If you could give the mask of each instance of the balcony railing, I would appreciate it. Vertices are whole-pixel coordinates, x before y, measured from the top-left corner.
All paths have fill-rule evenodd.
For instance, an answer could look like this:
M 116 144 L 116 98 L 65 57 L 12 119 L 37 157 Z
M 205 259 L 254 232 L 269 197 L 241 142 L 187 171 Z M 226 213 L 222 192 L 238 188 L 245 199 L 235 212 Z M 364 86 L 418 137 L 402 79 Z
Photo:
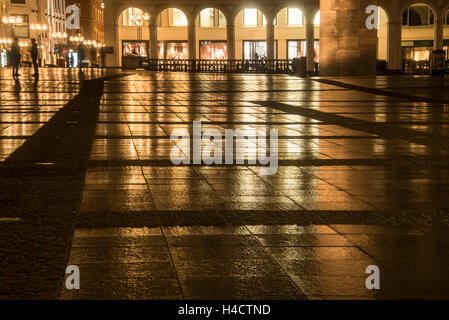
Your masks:
M 193 60 L 187 59 L 145 59 L 142 64 L 147 70 L 158 71 L 185 72 L 221 73 L 262 73 L 285 74 L 293 73 L 294 71 L 292 60 L 288 59 L 260 60 L 229 60 L 211 60 L 197 59 Z

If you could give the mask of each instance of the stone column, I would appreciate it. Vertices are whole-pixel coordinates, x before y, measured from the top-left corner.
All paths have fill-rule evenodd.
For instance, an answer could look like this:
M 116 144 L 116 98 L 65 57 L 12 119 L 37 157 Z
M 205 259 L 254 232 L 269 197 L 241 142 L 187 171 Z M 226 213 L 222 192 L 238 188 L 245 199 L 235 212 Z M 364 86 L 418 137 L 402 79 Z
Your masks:
M 235 27 L 234 23 L 229 23 L 228 21 L 227 28 L 227 53 L 228 59 L 235 59 Z
M 320 33 L 320 75 L 325 76 L 343 76 L 376 75 L 377 36 L 377 29 L 369 30 L 366 28 L 365 21 L 368 16 L 365 12 L 367 7 L 372 4 L 370 0 L 320 0 L 320 12 L 321 16 Z
M 435 25 L 434 30 L 435 30 L 434 49 L 436 50 L 442 50 L 443 48 L 443 39 L 444 23 L 444 19 L 438 19 L 435 21 Z
M 113 47 L 113 53 L 106 54 L 106 66 L 111 67 L 117 67 L 120 65 L 118 60 L 120 47 L 118 44 L 118 26 L 116 17 L 115 13 L 114 2 L 113 0 L 104 0 L 104 39 L 106 47 Z
M 193 18 L 191 23 L 189 23 L 188 30 L 188 37 L 189 55 L 189 59 L 196 59 L 196 28 L 195 23 Z
M 402 33 L 402 21 L 388 21 L 388 38 L 387 42 L 388 50 L 387 48 L 388 62 L 388 66 L 387 66 L 389 73 L 400 73 L 401 69 L 401 55 Z
M 266 34 L 267 52 L 267 59 L 270 60 L 275 59 L 275 52 L 274 28 L 274 21 L 273 17 L 269 17 L 267 16 Z
M 314 33 L 314 29 L 315 27 L 313 23 L 313 19 L 309 19 L 306 23 L 306 47 L 307 53 L 306 51 L 307 63 L 307 72 L 313 72 L 314 70 L 314 60 L 315 56 L 314 43 L 315 37 Z
M 157 59 L 158 57 L 158 50 L 157 46 L 158 42 L 157 37 L 157 18 L 150 20 L 149 30 L 150 54 L 150 58 L 153 59 Z

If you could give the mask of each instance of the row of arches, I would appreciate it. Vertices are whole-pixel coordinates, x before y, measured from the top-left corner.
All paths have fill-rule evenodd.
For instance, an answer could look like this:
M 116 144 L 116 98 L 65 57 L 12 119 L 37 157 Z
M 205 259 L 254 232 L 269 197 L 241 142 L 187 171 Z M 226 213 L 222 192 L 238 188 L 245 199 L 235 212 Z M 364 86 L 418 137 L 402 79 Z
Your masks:
M 119 17 L 118 25 L 132 27 L 149 26 L 150 22 L 150 14 L 136 7 L 131 7 L 122 11 Z M 225 27 L 228 23 L 225 15 L 221 10 L 214 8 L 205 8 L 197 15 L 195 25 L 198 27 Z M 159 14 L 156 25 L 159 27 L 184 27 L 188 26 L 188 19 L 182 10 L 175 8 L 167 8 Z M 244 8 L 234 19 L 242 19 L 245 26 L 257 26 L 261 24 L 265 26 L 267 21 L 265 16 L 258 8 Z M 298 8 L 286 8 L 288 13 L 288 25 L 292 26 L 305 25 L 304 13 Z M 315 15 L 313 25 L 320 25 L 320 12 L 318 11 Z M 273 22 L 277 26 L 279 12 Z M 172 18 L 167 20 L 167 16 Z
M 133 7 L 123 10 L 118 19 L 118 39 L 122 44 L 122 54 L 128 55 L 133 54 L 143 55 L 153 47 L 157 47 L 157 52 L 153 52 L 153 58 L 184 59 L 195 57 L 203 59 L 225 59 L 234 57 L 239 59 L 276 58 L 279 50 L 281 56 L 285 56 L 291 59 L 300 56 L 306 56 L 306 49 L 307 45 L 304 39 L 298 41 L 298 28 L 305 26 L 307 22 L 305 14 L 300 8 L 285 8 L 280 10 L 273 20 L 272 28 L 268 25 L 266 15 L 256 8 L 245 8 L 238 12 L 230 23 L 223 12 L 216 8 L 203 8 L 195 18 L 194 26 L 189 25 L 189 20 L 182 10 L 175 8 L 165 8 L 154 20 L 156 25 L 152 26 L 151 15 L 140 8 Z M 319 10 L 315 15 L 311 26 L 313 33 L 312 38 L 318 38 L 319 32 L 320 15 Z M 278 30 L 282 27 L 288 28 L 289 38 L 294 39 L 287 44 L 278 42 L 280 36 Z M 315 52 L 315 63 L 318 59 L 318 43 L 312 42 L 312 48 Z M 199 46 L 191 49 L 189 44 L 194 36 L 197 40 Z M 272 31 L 272 41 L 267 41 L 269 37 L 268 31 Z M 272 51 L 269 47 L 270 43 L 274 41 Z M 229 38 L 234 39 L 235 44 L 230 42 Z M 151 36 L 152 31 L 157 43 Z M 305 33 L 299 38 L 306 38 Z M 150 49 L 147 49 L 147 39 Z M 196 50 L 193 55 L 190 50 Z M 130 41 L 133 37 L 136 41 Z
M 449 60 L 449 8 L 437 10 L 433 5 L 426 2 L 417 1 L 404 6 L 398 11 L 393 11 L 385 6 L 379 6 L 379 21 L 377 55 L 377 59 L 387 62 L 388 69 L 412 73 L 416 71 L 421 72 L 429 71 L 430 67 L 430 58 L 432 50 L 444 50 L 446 53 L 446 60 Z
M 283 45 L 288 50 L 289 44 L 277 44 L 278 30 L 284 26 L 291 31 L 289 38 L 304 41 L 297 46 L 303 46 L 303 51 L 314 56 L 308 63 L 312 65 L 316 61 L 315 57 L 320 54 L 314 52 L 319 46 L 318 40 L 319 36 L 320 13 L 318 7 L 281 7 L 274 9 L 266 10 L 262 8 L 250 7 L 246 8 L 242 7 L 231 12 L 225 7 L 217 6 L 211 7 L 205 6 L 186 9 L 181 6 L 165 7 L 153 7 L 147 8 L 143 5 L 136 5 L 133 9 L 116 6 L 114 17 L 114 29 L 123 28 L 118 33 L 132 27 L 140 29 L 140 36 L 136 34 L 135 38 L 148 40 L 150 51 L 149 56 L 155 58 L 161 57 L 160 53 L 162 49 L 159 42 L 173 40 L 176 46 L 176 41 L 183 42 L 181 46 L 185 48 L 183 57 L 200 58 L 201 53 L 198 47 L 203 39 L 201 35 L 208 30 L 208 41 L 221 41 L 226 43 L 227 58 L 243 58 L 241 47 L 253 45 L 265 47 L 266 58 L 278 58 Z M 425 27 L 430 29 L 433 24 L 435 30 L 432 48 L 438 48 L 442 46 L 443 34 L 447 28 L 440 25 L 449 22 L 449 16 L 442 18 L 441 9 L 428 4 L 428 0 L 407 1 L 407 5 L 393 7 L 390 2 L 383 0 L 378 0 L 380 15 L 378 34 L 378 59 L 388 61 L 389 68 L 399 69 L 401 64 L 402 42 L 408 40 L 407 28 Z M 246 38 L 265 43 L 255 44 L 248 43 L 235 45 L 236 39 L 242 38 L 241 26 L 248 29 Z M 114 30 L 114 46 L 120 51 L 122 38 Z M 167 32 L 166 28 L 178 28 L 177 35 L 171 30 Z M 428 9 L 421 9 L 422 4 Z M 295 24 L 291 21 L 301 21 Z M 287 54 L 282 57 L 290 58 Z M 279 19 L 280 14 L 285 17 Z M 292 48 L 296 45 L 292 42 Z

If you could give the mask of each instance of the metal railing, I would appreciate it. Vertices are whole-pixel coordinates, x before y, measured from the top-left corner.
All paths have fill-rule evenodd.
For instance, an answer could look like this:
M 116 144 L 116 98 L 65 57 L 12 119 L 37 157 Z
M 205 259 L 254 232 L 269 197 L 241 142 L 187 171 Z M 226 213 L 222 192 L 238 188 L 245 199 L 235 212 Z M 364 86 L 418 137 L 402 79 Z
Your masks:
M 213 60 L 197 59 L 193 60 L 189 59 L 146 59 L 144 62 L 144 66 L 147 70 L 158 71 L 185 72 L 221 73 L 264 73 L 287 74 L 295 72 L 292 60 L 288 59 L 281 59 L 267 60 L 263 59 L 257 60 L 240 60 L 236 59 L 220 60 Z

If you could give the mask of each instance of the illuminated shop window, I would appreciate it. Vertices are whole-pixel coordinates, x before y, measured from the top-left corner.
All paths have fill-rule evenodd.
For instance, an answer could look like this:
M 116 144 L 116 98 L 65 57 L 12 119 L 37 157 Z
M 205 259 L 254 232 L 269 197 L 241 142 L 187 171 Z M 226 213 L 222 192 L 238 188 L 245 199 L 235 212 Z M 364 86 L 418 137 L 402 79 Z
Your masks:
M 227 42 L 225 41 L 200 41 L 200 59 L 214 60 L 227 59 Z
M 172 16 L 172 21 L 171 26 L 187 26 L 188 24 L 187 19 L 185 15 L 181 10 L 174 8 L 173 7 Z
M 302 57 L 306 57 L 307 51 L 307 45 L 305 40 L 288 40 L 288 52 L 287 50 L 288 59 L 298 58 Z M 315 40 L 314 43 L 314 49 L 315 53 L 314 62 L 318 63 L 319 61 L 319 40 Z
M 302 11 L 296 8 L 288 8 L 288 25 L 303 25 L 303 15 Z
M 250 8 L 252 9 L 244 9 L 243 15 L 244 17 L 244 26 L 257 26 L 258 18 L 258 10 L 254 8 Z

